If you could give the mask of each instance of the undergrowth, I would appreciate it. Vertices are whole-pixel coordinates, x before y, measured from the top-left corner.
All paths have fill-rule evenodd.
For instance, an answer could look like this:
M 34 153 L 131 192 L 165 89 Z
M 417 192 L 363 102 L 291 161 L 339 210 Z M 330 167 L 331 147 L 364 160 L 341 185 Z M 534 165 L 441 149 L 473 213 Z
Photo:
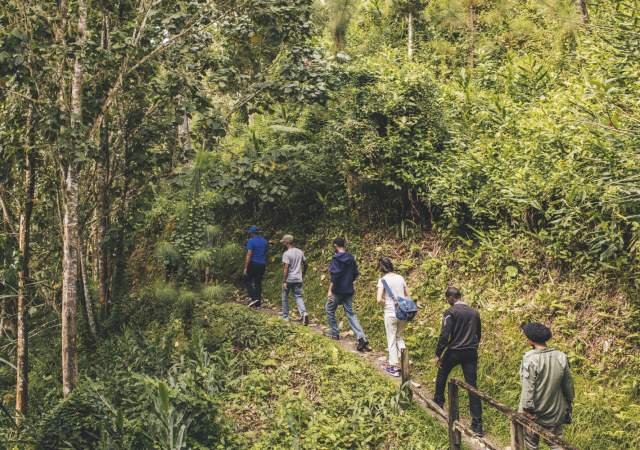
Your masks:
M 15 449 L 232 449 L 297 448 L 320 449 L 351 448 L 427 449 L 444 448 L 447 433 L 430 417 L 407 402 L 394 385 L 365 363 L 310 332 L 226 301 L 229 297 L 229 286 L 217 285 L 194 291 L 165 282 L 158 282 L 132 297 L 128 310 L 129 325 L 102 342 L 80 361 L 81 382 L 68 398 L 61 399 L 55 377 L 46 378 L 36 362 L 33 376 L 48 393 L 34 397 L 34 407 L 42 414 L 31 414 L 18 434 L 6 417 L 0 421 L 0 448 Z

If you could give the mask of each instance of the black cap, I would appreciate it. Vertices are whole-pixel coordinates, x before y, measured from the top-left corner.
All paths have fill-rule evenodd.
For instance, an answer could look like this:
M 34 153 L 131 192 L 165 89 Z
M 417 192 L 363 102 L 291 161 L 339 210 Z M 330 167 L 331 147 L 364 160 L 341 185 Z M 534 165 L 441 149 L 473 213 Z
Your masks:
M 552 332 L 548 327 L 543 324 L 539 323 L 530 323 L 523 326 L 522 330 L 528 339 L 535 343 L 544 344 L 552 338 Z

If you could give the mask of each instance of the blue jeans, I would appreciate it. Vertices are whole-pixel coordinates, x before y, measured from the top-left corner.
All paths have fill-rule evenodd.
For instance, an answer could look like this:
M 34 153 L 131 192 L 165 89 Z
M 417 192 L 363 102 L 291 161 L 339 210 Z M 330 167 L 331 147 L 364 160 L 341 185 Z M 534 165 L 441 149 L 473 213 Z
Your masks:
M 334 294 L 331 301 L 328 300 L 325 308 L 327 313 L 328 323 L 332 333 L 335 337 L 339 335 L 339 330 L 335 315 L 339 305 L 343 306 L 346 315 L 351 328 L 355 334 L 357 339 L 365 338 L 364 332 L 353 310 L 353 294 Z
M 293 296 L 296 302 L 299 314 L 302 318 L 306 314 L 306 310 L 303 298 L 303 292 L 302 283 L 292 283 L 286 282 L 286 288 L 283 287 L 282 294 L 282 317 L 286 320 L 289 316 L 289 306 L 288 302 L 289 298 L 289 293 L 293 290 Z

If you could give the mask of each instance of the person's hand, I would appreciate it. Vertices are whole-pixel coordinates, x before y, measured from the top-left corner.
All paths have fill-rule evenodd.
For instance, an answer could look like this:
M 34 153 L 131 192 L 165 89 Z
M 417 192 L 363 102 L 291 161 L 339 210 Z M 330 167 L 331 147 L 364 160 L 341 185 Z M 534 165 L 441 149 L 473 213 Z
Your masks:
M 282 286 L 283 290 L 286 290 L 287 288 L 287 283 L 285 282 L 283 282 Z
M 247 268 L 243 269 L 243 276 L 246 277 L 247 275 L 247 269 L 245 269 Z
M 441 368 L 442 366 L 442 361 L 440 357 L 435 357 L 433 360 L 434 365 L 436 365 L 436 367 Z
M 333 296 L 331 292 L 330 291 L 327 295 L 327 301 L 328 303 L 332 303 L 334 299 Z
M 524 410 L 523 413 L 524 416 L 533 421 L 537 420 L 536 419 L 536 415 L 531 412 L 527 410 Z

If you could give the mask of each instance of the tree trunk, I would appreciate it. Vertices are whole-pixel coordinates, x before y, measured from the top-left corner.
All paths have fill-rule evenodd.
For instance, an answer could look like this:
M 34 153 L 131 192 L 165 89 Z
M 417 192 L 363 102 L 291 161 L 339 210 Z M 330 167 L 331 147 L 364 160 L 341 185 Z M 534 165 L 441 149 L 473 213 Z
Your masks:
M 413 57 L 414 47 L 414 33 L 413 16 L 412 12 L 407 15 L 407 52 L 408 60 L 411 61 Z
M 78 201 L 78 193 L 77 176 L 72 164 L 67 170 L 65 182 L 65 197 L 63 251 L 63 280 L 62 303 L 62 360 L 63 396 L 68 396 L 74 388 L 77 381 L 78 372 L 77 365 L 77 283 L 78 261 L 77 245 L 78 233 L 78 219 L 77 215 Z
M 63 258 L 62 324 L 62 362 L 63 396 L 68 396 L 74 389 L 78 378 L 77 355 L 77 294 L 78 260 L 77 244 L 78 240 L 78 183 L 77 162 L 74 155 L 69 155 L 65 172 L 64 189 L 65 202 L 64 209 Z M 74 146 L 78 145 L 82 129 L 83 53 L 86 40 L 87 5 L 86 0 L 79 0 L 78 5 L 77 49 L 73 69 L 73 74 L 71 90 L 71 126 Z
M 97 343 L 98 337 L 97 328 L 93 308 L 93 304 L 89 286 L 89 282 L 86 269 L 86 262 L 87 260 L 85 251 L 80 238 L 78 240 L 78 247 L 80 271 L 83 289 L 84 303 L 86 316 L 90 331 L 93 338 Z
M 77 215 L 78 205 L 78 192 L 77 177 L 73 162 L 67 170 L 65 181 L 65 190 L 63 250 L 63 279 L 62 302 L 62 360 L 63 396 L 68 396 L 74 388 L 77 381 L 77 283 L 78 261 L 77 243 L 78 237 L 78 219 Z
M 109 275 L 109 255 L 108 246 L 106 240 L 110 219 L 110 205 L 108 193 L 109 175 L 109 150 L 108 119 L 106 116 L 101 127 L 100 142 L 101 152 L 100 162 L 98 162 L 98 199 L 97 212 L 98 218 L 97 225 L 96 248 L 98 256 L 97 261 L 98 299 L 101 308 L 104 314 L 108 314 L 109 301 L 108 297 L 109 293 L 108 285 Z
M 117 236 L 114 251 L 114 263 L 113 276 L 111 282 L 111 288 L 112 298 L 116 301 L 121 298 L 125 290 L 126 261 L 125 254 L 125 234 L 128 227 L 128 197 L 132 174 L 132 170 L 128 169 L 130 162 L 130 146 L 128 134 L 129 132 L 126 125 L 126 118 L 122 122 L 121 131 L 123 138 L 123 182 L 119 207 L 117 209 L 117 220 L 118 227 Z M 124 117 L 124 112 L 121 112 L 121 116 Z
M 31 137 L 32 131 L 32 106 L 30 106 L 26 117 L 27 129 L 25 134 L 27 141 L 25 147 L 25 161 L 23 203 L 19 223 L 19 259 L 17 309 L 17 351 L 16 374 L 16 424 L 20 424 L 22 418 L 28 411 L 28 373 L 29 369 L 28 354 L 28 335 L 29 331 L 28 308 L 31 290 L 29 285 L 30 281 L 29 265 L 30 261 L 30 229 L 35 187 L 35 159 L 32 147 Z
M 587 24 L 589 21 L 589 14 L 586 2 L 586 0 L 577 0 L 575 1 L 578 11 L 578 12 L 581 16 L 582 22 L 583 24 Z
M 109 294 L 108 282 L 109 278 L 109 252 L 105 241 L 110 224 L 110 205 L 108 191 L 110 172 L 109 125 L 108 116 L 106 112 L 100 128 L 100 156 L 97 163 L 98 187 L 98 202 L 97 213 L 98 217 L 96 241 L 97 261 L 98 299 L 100 305 L 105 316 L 108 314 L 109 300 L 108 298 Z M 105 15 L 103 19 L 102 34 L 102 49 L 109 49 L 109 23 L 108 16 Z
M 475 7 L 475 0 L 469 0 L 468 7 L 468 31 L 469 35 L 468 64 L 469 68 L 473 69 L 475 65 L 475 48 L 476 30 Z
M 183 118 L 182 123 L 178 125 L 178 139 L 182 152 L 181 158 L 186 159 L 190 155 L 192 148 L 192 144 L 190 134 L 189 119 L 185 101 L 181 99 L 179 103 L 183 110 Z

